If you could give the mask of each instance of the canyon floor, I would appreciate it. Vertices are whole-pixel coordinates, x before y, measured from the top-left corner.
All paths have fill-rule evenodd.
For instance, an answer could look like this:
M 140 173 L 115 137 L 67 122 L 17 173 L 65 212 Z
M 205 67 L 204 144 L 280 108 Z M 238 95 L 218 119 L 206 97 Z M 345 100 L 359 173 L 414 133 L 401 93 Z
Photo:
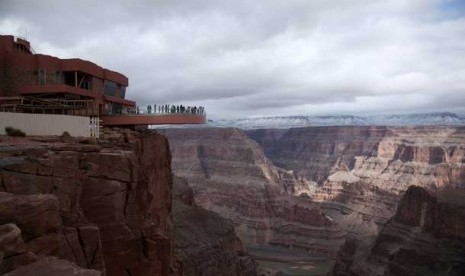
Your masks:
M 310 255 L 304 250 L 284 248 L 283 247 L 269 246 L 263 245 L 265 246 L 255 246 L 248 249 L 250 256 L 256 260 L 258 264 L 258 267 L 262 274 L 274 274 L 279 272 L 282 275 L 312 275 L 316 276 L 321 275 L 326 275 L 334 265 L 334 261 L 330 260 L 324 256 L 318 257 Z

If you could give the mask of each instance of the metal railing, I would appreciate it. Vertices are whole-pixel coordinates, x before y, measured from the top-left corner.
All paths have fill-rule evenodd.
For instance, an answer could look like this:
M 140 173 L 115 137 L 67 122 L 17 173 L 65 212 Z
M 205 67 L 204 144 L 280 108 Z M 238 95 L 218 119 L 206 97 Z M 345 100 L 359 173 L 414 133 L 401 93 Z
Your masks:
M 171 105 L 165 104 L 167 105 L 149 105 L 145 107 L 138 106 L 133 108 L 123 108 L 120 113 L 118 112 L 110 113 L 106 113 L 109 115 L 119 116 L 120 115 L 206 115 L 205 108 L 201 106 L 191 106 L 175 105 Z
M 14 42 L 17 43 L 18 43 L 18 39 L 26 42 L 30 42 L 24 37 L 20 36 L 14 36 Z M 36 52 L 30 44 L 29 46 L 29 50 L 32 54 L 36 54 Z
M 98 115 L 98 108 L 94 107 L 94 103 L 93 100 L 76 100 L 54 99 L 45 99 L 33 97 L 15 97 L 10 99 L 3 99 L 0 103 L 0 111 L 4 112 L 27 113 L 60 114 L 88 116 L 93 116 Z

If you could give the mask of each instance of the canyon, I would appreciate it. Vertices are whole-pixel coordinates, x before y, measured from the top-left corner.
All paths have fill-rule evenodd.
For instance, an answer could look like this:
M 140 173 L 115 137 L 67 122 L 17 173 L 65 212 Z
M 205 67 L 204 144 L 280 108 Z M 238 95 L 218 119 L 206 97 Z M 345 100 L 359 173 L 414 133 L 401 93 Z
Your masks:
M 424 187 L 432 191 L 441 190 L 446 187 L 461 188 L 465 187 L 465 169 L 464 165 L 465 147 L 465 128 L 432 126 L 424 127 L 387 127 L 374 126 L 370 127 L 323 127 L 291 129 L 286 131 L 274 130 L 249 131 L 249 135 L 263 146 L 264 152 L 276 165 L 293 171 L 297 178 L 310 184 L 307 193 L 313 200 L 321 203 L 321 207 L 332 217 L 337 217 L 341 214 L 351 214 L 351 225 L 346 225 L 346 220 L 342 217 L 342 223 L 349 232 L 358 232 L 375 228 L 373 224 L 367 226 L 365 222 L 373 222 L 377 225 L 383 224 L 394 215 L 400 196 L 411 184 Z M 362 223 L 358 225 L 353 223 L 355 219 Z
M 311 256 L 335 259 L 340 246 L 351 240 L 374 239 L 386 223 L 395 215 L 399 201 L 409 186 L 416 185 L 434 193 L 447 189 L 460 190 L 465 186 L 465 127 L 449 126 L 388 127 L 384 126 L 343 126 L 339 127 L 311 127 L 288 129 L 275 129 L 243 130 L 232 128 L 194 128 L 164 129 L 158 130 L 168 137 L 173 158 L 172 165 L 173 173 L 188 180 L 193 189 L 194 197 L 199 205 L 233 221 L 236 233 L 253 255 L 255 248 L 263 245 L 291 249 L 302 249 Z M 269 256 L 255 255 L 258 259 Z
M 17 138 L 0 137 L 0 274 L 9 275 L 275 275 L 278 271 L 257 266 L 255 260 L 296 264 L 332 260 L 335 264 L 330 273 L 335 276 L 380 275 L 463 275 L 465 252 L 463 246 L 465 183 L 465 127 L 443 126 L 393 127 L 379 126 L 340 126 L 247 130 L 211 127 L 159 129 L 155 131 L 105 130 L 100 140 L 53 136 Z M 304 270 L 312 265 L 299 265 Z
M 245 132 L 237 129 L 210 128 L 212 129 L 170 129 L 159 131 L 168 137 L 170 143 L 172 155 L 172 168 L 175 175 L 186 179 L 193 190 L 196 202 L 205 209 L 213 211 L 228 219 L 232 220 L 237 234 L 247 247 L 263 245 L 275 245 L 288 248 L 304 249 L 316 256 L 335 256 L 339 247 L 344 241 L 344 233 L 342 229 L 322 212 L 318 205 L 305 197 L 291 196 L 299 191 L 303 190 L 307 191 L 306 183 L 297 179 L 292 172 L 274 166 L 270 160 L 266 158 L 259 144 L 249 138 Z

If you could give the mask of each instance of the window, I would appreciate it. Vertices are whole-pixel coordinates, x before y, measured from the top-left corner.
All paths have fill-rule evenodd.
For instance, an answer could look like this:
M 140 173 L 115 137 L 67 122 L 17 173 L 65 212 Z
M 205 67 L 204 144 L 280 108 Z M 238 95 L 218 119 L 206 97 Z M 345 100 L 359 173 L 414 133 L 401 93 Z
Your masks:
M 105 102 L 105 113 L 111 115 L 118 114 L 122 114 L 123 106 L 120 104 L 107 102 L 106 104 Z
M 112 114 L 122 114 L 123 106 L 120 104 L 113 103 L 112 110 Z
M 62 84 L 62 72 L 60 71 L 56 71 L 55 78 L 55 80 L 56 84 Z
M 91 90 L 90 82 L 87 80 L 83 81 L 83 82 L 81 86 L 81 88 L 87 90 Z
M 121 86 L 121 88 L 120 92 L 121 90 L 120 94 L 121 98 L 125 99 L 123 98 L 125 98 L 126 88 L 125 86 Z
M 46 69 L 40 68 L 39 71 L 39 85 L 46 85 Z
M 104 85 L 104 94 L 110 96 L 115 96 L 116 94 L 117 84 L 111 81 L 105 80 Z

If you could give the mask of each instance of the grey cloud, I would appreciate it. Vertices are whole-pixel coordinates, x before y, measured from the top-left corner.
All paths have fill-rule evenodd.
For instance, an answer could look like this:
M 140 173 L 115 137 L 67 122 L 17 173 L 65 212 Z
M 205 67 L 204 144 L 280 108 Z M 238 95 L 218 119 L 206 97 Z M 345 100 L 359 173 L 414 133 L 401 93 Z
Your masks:
M 150 103 L 177 103 L 205 105 L 211 116 L 225 117 L 241 115 L 241 117 L 293 112 L 309 113 L 418 112 L 429 110 L 465 110 L 465 15 L 456 14 L 452 17 L 441 8 L 450 0 L 378 0 L 308 1 L 304 0 L 234 1 L 192 0 L 122 1 L 19 1 L 8 0 L 0 2 L 0 32 L 23 32 L 27 28 L 30 41 L 40 52 L 65 57 L 81 57 L 126 74 L 131 80 L 127 95 L 143 105 Z M 386 105 L 387 98 L 394 106 Z

